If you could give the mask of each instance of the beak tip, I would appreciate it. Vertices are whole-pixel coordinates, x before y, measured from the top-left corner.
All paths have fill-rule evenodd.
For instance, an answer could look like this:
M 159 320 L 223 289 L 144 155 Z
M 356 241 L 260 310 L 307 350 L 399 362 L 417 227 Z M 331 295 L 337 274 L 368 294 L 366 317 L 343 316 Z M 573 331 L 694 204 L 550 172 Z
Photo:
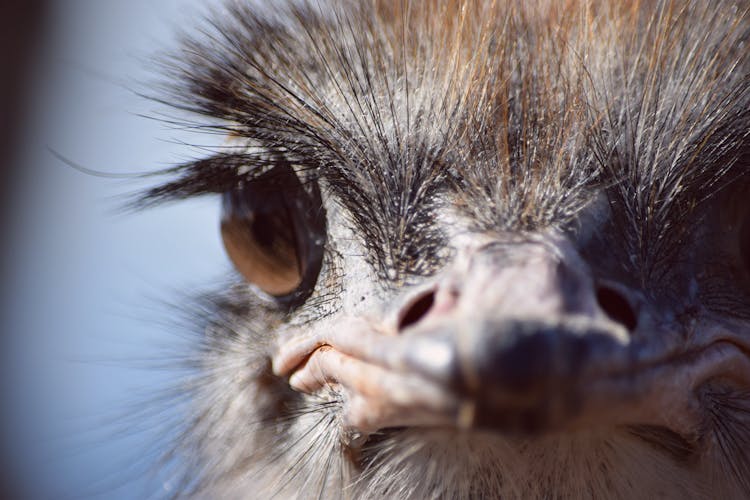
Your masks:
M 500 321 L 485 321 L 477 324 L 468 342 L 456 347 L 467 351 L 458 354 L 457 386 L 470 403 L 465 403 L 459 408 L 458 420 L 459 426 L 515 426 L 514 422 L 524 430 L 527 423 L 533 420 L 543 427 L 559 417 L 550 413 L 560 413 L 560 419 L 580 405 L 585 376 L 618 365 L 624 350 L 628 350 L 628 344 L 623 344 L 616 334 L 591 322 L 587 325 L 508 319 Z
M 459 406 L 457 414 L 456 423 L 459 430 L 468 430 L 474 427 L 476 422 L 476 403 L 472 400 L 464 400 Z

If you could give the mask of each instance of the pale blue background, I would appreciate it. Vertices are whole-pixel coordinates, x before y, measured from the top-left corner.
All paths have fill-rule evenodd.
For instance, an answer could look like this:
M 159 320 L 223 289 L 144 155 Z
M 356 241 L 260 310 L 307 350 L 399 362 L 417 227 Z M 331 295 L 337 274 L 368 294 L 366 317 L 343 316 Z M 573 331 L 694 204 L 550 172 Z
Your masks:
M 48 23 L 42 53 L 35 65 L 29 123 L 19 171 L 21 180 L 13 189 L 12 227 L 3 244 L 14 271 L 5 279 L 3 299 L 7 362 L 4 384 L 10 388 L 10 401 L 4 403 L 12 441 L 13 474 L 21 478 L 33 498 L 143 498 L 148 487 L 158 486 L 157 497 L 169 491 L 171 478 L 145 473 L 134 458 L 147 459 L 144 449 L 159 436 L 148 430 L 141 432 L 123 421 L 124 434 L 112 435 L 112 419 L 169 379 L 168 371 L 142 369 L 136 359 L 159 357 L 175 338 L 166 323 L 173 314 L 161 301 L 178 300 L 180 294 L 218 283 L 229 268 L 218 238 L 218 200 L 208 198 L 133 215 L 117 214 L 118 197 L 144 184 L 87 176 L 59 162 L 45 148 L 49 146 L 88 168 L 115 173 L 152 170 L 206 154 L 202 151 L 179 143 L 215 144 L 218 139 L 179 131 L 138 114 L 158 116 L 164 109 L 131 93 L 123 86 L 149 80 L 148 55 L 175 45 L 175 27 L 190 27 L 211 2 L 196 0 L 56 0 Z

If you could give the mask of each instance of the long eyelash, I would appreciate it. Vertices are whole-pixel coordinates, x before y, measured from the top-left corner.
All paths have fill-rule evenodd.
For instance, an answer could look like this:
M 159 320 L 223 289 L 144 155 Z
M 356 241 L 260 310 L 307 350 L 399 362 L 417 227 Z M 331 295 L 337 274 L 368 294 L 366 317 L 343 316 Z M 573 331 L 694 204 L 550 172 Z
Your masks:
M 147 190 L 137 195 L 135 199 L 130 202 L 129 207 L 138 209 L 151 207 L 165 202 L 181 200 L 200 195 L 214 193 L 223 193 L 238 183 L 242 177 L 239 173 L 242 166 L 252 164 L 252 159 L 246 158 L 242 155 L 217 155 L 212 157 L 181 165 L 169 170 L 177 175 L 175 179 Z
M 218 154 L 208 158 L 199 160 L 168 169 L 157 174 L 176 174 L 176 178 L 168 182 L 149 189 L 139 194 L 130 203 L 129 207 L 138 209 L 147 208 L 167 202 L 182 200 L 206 194 L 221 194 L 229 191 L 244 182 L 250 182 L 280 162 L 289 162 L 289 160 L 278 155 L 273 156 L 261 151 L 254 153 L 230 154 Z M 294 161 L 295 166 L 299 166 L 299 170 L 312 170 L 314 166 L 301 166 L 299 161 Z

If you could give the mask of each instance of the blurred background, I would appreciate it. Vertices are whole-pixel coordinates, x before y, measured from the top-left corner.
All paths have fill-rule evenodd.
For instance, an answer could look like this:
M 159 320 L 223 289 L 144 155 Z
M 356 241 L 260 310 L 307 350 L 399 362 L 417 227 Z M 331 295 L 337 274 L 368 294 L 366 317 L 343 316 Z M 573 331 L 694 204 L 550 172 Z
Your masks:
M 0 494 L 9 498 L 158 498 L 171 495 L 170 473 L 152 468 L 158 446 L 175 429 L 167 424 L 180 416 L 138 413 L 151 393 L 171 382 L 169 370 L 154 368 L 152 362 L 174 342 L 173 310 L 166 304 L 219 281 L 228 267 L 218 238 L 218 200 L 206 199 L 167 206 L 135 214 L 121 213 L 122 197 L 144 187 L 149 182 L 84 174 L 52 155 L 51 150 L 84 167 L 108 174 L 123 174 L 160 169 L 205 154 L 197 145 L 214 145 L 218 139 L 171 127 L 156 119 L 166 110 L 132 92 L 155 77 L 148 58 L 176 46 L 176 29 L 197 25 L 200 17 L 215 0 L 6 0 L 0 8 L 0 178 L 2 242 L 0 246 L 0 305 L 2 417 Z

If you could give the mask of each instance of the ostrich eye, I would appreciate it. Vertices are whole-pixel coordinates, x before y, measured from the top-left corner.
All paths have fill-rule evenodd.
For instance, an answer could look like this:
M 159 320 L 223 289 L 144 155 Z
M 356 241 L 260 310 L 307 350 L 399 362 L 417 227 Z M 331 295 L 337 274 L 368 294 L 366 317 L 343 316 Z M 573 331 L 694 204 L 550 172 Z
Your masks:
M 223 196 L 223 208 L 221 232 L 226 252 L 236 268 L 246 280 L 268 294 L 280 298 L 301 299 L 310 293 L 315 284 L 321 266 L 325 236 L 325 218 L 319 191 L 315 183 L 303 184 L 291 166 L 285 164 L 276 166 L 258 177 L 243 182 Z

